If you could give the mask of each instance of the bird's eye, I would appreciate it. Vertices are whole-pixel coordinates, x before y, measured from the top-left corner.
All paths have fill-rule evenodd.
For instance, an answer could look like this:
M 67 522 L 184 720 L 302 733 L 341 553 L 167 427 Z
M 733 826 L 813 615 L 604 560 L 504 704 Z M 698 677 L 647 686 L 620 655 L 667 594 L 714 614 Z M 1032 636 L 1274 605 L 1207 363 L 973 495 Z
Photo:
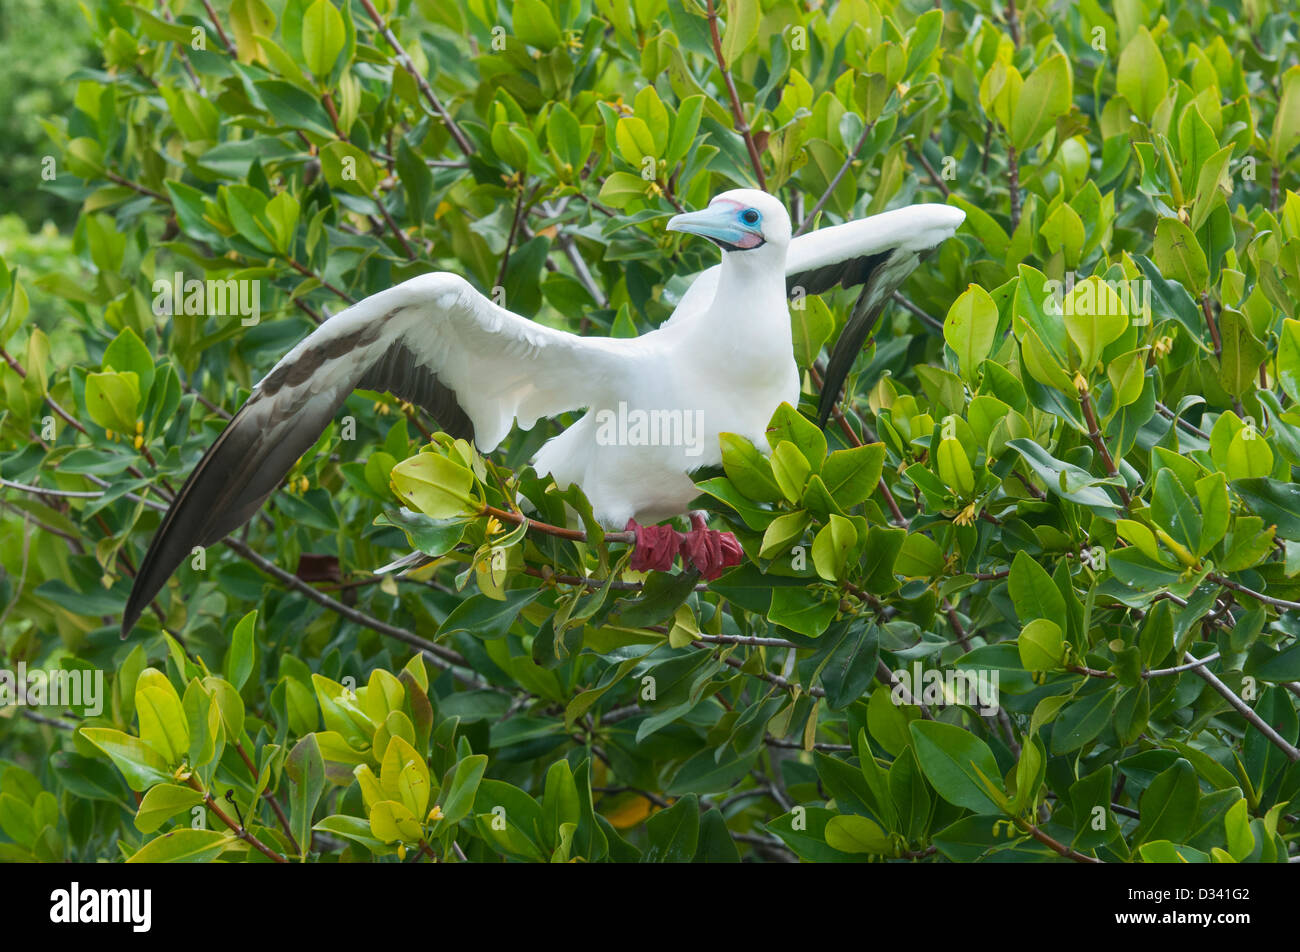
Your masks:
M 757 224 L 760 218 L 759 212 L 753 208 L 749 208 L 742 212 L 740 217 L 742 222 L 750 226 Z

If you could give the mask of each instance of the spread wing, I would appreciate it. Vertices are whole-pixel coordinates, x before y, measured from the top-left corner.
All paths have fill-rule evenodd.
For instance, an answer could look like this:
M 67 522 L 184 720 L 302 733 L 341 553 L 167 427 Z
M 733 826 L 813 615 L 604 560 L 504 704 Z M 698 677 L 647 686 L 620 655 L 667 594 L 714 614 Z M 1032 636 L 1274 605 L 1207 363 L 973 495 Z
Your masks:
M 314 444 L 353 389 L 386 390 L 429 411 L 447 433 L 473 439 L 485 453 L 499 445 L 515 421 L 529 429 L 540 418 L 582 408 L 605 398 L 627 370 L 628 341 L 580 337 L 537 324 L 494 304 L 458 275 L 433 272 L 368 297 L 326 321 L 284 357 L 256 387 L 194 469 L 167 512 L 138 571 L 123 619 L 124 635 L 194 546 L 212 545 L 249 520 L 281 483 L 298 458 Z
M 824 427 L 850 369 L 888 300 L 924 258 L 944 240 L 952 236 L 966 215 L 961 210 L 947 205 L 921 203 L 798 236 L 791 241 L 785 262 L 788 294 L 819 294 L 836 287 L 863 287 L 831 355 L 819 406 L 819 421 Z M 683 294 L 670 322 L 708 308 L 716 291 L 720 267 L 715 266 L 702 273 Z
M 958 209 L 940 204 L 923 204 L 898 209 L 860 220 L 822 229 L 794 240 L 787 256 L 787 287 L 792 294 L 800 287 L 804 293 L 817 294 L 838 285 L 845 288 L 863 287 L 834 347 L 828 363 L 819 406 L 819 424 L 825 425 L 854 361 L 888 301 L 920 262 L 944 240 L 952 236 L 966 215 Z

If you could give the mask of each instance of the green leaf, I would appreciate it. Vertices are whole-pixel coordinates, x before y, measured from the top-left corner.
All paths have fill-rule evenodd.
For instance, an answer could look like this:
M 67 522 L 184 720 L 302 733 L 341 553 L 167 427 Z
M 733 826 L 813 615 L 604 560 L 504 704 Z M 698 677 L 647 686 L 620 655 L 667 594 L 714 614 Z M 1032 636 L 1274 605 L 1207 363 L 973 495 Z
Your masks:
M 202 829 L 180 829 L 164 834 L 145 844 L 126 861 L 130 863 L 205 863 L 216 859 L 223 851 L 240 842 L 234 833 Z
M 760 558 L 775 558 L 785 554 L 789 546 L 802 537 L 807 527 L 811 522 L 811 516 L 807 511 L 800 510 L 779 516 L 770 523 L 764 533 L 760 547 Z
M 1153 251 L 1153 258 L 1165 276 L 1178 282 L 1197 296 L 1207 290 L 1209 271 L 1205 254 L 1191 229 L 1176 218 L 1160 218 L 1157 223 Z
M 147 394 L 152 386 L 155 374 L 153 356 L 147 347 L 132 328 L 128 327 L 122 329 L 105 350 L 102 363 L 103 370 L 135 374 L 139 393 Z
M 992 351 L 999 321 L 997 308 L 992 299 L 984 289 L 977 285 L 970 285 L 953 303 L 945 317 L 943 329 L 944 339 L 957 355 L 960 372 L 967 381 L 974 382 L 978 379 L 977 370 L 980 364 Z
M 480 593 L 464 600 L 450 613 L 439 628 L 438 637 L 443 638 L 460 631 L 468 631 L 476 637 L 485 640 L 502 637 L 516 620 L 521 610 L 541 594 L 539 589 L 519 589 L 506 592 L 503 599 L 492 598 Z
M 799 503 L 802 499 L 804 490 L 812 470 L 805 456 L 792 442 L 782 441 L 777 444 L 772 453 L 771 460 L 773 476 L 785 499 L 792 503 Z
M 646 821 L 647 848 L 643 858 L 643 862 L 690 862 L 695 856 L 698 844 L 700 823 L 698 797 L 692 793 L 683 797 L 672 806 L 656 813 Z
M 852 521 L 844 517 L 832 513 L 828 522 L 818 533 L 814 540 L 812 551 L 813 564 L 818 574 L 827 581 L 838 581 L 844 576 L 849 555 L 857 543 L 857 531 Z
M 303 57 L 309 69 L 320 79 L 330 74 L 346 41 L 346 32 L 342 15 L 330 0 L 315 0 L 303 15 L 301 40 Z
M 872 443 L 832 452 L 826 459 L 819 477 L 835 501 L 842 509 L 847 510 L 867 500 L 876 489 L 882 474 L 886 451 L 884 443 Z
M 1054 723 L 1050 748 L 1053 754 L 1069 753 L 1082 747 L 1096 737 L 1108 723 L 1115 705 L 1115 690 L 1104 689 L 1074 700 L 1064 707 Z
M 255 657 L 255 646 L 254 633 L 258 612 L 254 610 L 244 615 L 236 625 L 232 634 L 224 671 L 227 679 L 237 690 L 242 688 L 253 669 Z
M 756 0 L 726 0 L 726 23 L 722 38 L 722 52 L 724 62 L 730 65 L 735 63 L 758 35 L 761 13 L 761 4 Z
M 144 833 L 151 833 L 157 830 L 169 819 L 177 814 L 190 811 L 194 806 L 203 803 L 203 795 L 192 788 L 169 783 L 159 783 L 149 789 L 145 794 L 137 811 L 134 822 L 137 829 Z
M 1280 330 L 1277 354 L 1277 368 L 1278 378 L 1284 392 L 1295 402 L 1300 402 L 1300 320 L 1284 318 Z M 1296 100 L 1300 105 L 1300 90 Z
M 124 775 L 132 790 L 143 791 L 155 783 L 171 781 L 171 770 L 159 754 L 139 739 L 110 728 L 81 728 L 81 734 L 107 755 Z
M 126 372 L 87 373 L 85 385 L 86 408 L 91 420 L 104 429 L 130 435 L 134 434 L 135 424 L 138 418 L 141 395 L 138 374 Z
M 1268 357 L 1268 352 L 1264 345 L 1256 339 L 1246 318 L 1239 312 L 1226 308 L 1220 314 L 1219 323 L 1222 348 L 1219 370 L 1219 382 L 1230 395 L 1240 398 L 1253 391 L 1260 372 L 1260 367 Z
M 1253 511 L 1263 519 L 1266 525 L 1271 524 L 1277 526 L 1277 535 L 1283 539 L 1300 540 L 1300 484 L 1264 478 L 1247 478 L 1234 481 L 1232 485 Z
M 788 586 L 776 588 L 772 591 L 771 606 L 767 616 L 770 621 L 804 635 L 815 638 L 824 633 L 838 610 L 838 600 L 815 591 Z
M 325 787 L 326 773 L 322 753 L 316 734 L 307 734 L 296 744 L 285 762 L 285 771 L 290 781 L 290 824 L 295 838 L 305 855 L 310 848 L 310 837 L 313 814 Z
M 959 499 L 967 499 L 973 494 L 975 487 L 975 477 L 965 449 L 959 440 L 953 439 L 944 439 L 939 442 L 935 457 L 940 479 Z
M 1140 119 L 1149 123 L 1169 90 L 1168 72 L 1158 46 L 1145 26 L 1140 26 L 1124 48 L 1120 56 L 1117 75 L 1117 90 L 1128 102 Z
M 471 470 L 447 457 L 434 453 L 422 452 L 393 466 L 390 476 L 394 493 L 412 508 L 434 518 L 447 518 L 476 514 L 482 507 L 473 492 L 476 480 Z
M 945 563 L 942 551 L 934 540 L 919 533 L 907 533 L 893 566 L 893 572 L 908 578 L 924 578 L 933 576 L 942 572 Z
M 1065 616 L 1065 600 L 1050 575 L 1024 550 L 1019 550 L 1014 557 L 1008 578 L 1008 587 L 1018 616 L 1023 624 L 1035 619 L 1063 620 Z
M 422 837 L 422 828 L 418 819 L 400 802 L 384 800 L 376 802 L 371 806 L 369 820 L 371 833 L 384 844 L 407 843 L 417 843 Z
M 1191 498 L 1183 488 L 1171 469 L 1163 468 L 1157 474 L 1151 504 L 1151 515 L 1155 525 L 1162 529 L 1187 550 L 1194 551 L 1199 547 L 1202 530 L 1201 516 Z
M 1075 832 L 1073 844 L 1076 849 L 1093 849 L 1110 841 L 1121 831 L 1111 809 L 1111 800 L 1113 769 L 1109 763 L 1073 783 L 1068 790 L 1074 814 Z
M 540 49 L 549 50 L 559 45 L 562 41 L 562 34 L 547 4 L 539 0 L 515 0 L 512 13 L 514 29 L 520 40 L 526 44 Z
M 812 473 L 821 473 L 827 449 L 826 437 L 819 427 L 787 403 L 782 403 L 773 415 L 767 429 L 767 438 L 774 453 L 783 442 L 791 443 L 802 455 Z
M 135 690 L 135 707 L 140 726 L 140 739 L 155 750 L 170 765 L 179 765 L 188 753 L 189 739 L 188 721 L 178 693 L 167 677 L 154 668 L 146 668 L 137 679 Z
M 1269 140 L 1269 155 L 1276 164 L 1282 164 L 1300 140 L 1300 67 L 1292 65 L 1283 75 L 1280 84 L 1280 92 L 1271 136 Z
M 1186 759 L 1178 758 L 1170 767 L 1155 777 L 1141 796 L 1139 802 L 1139 822 L 1131 837 L 1132 843 L 1136 845 L 1155 840 L 1182 841 L 1191 830 L 1200 796 L 1195 770 Z
M 1131 324 L 1125 312 L 1125 304 L 1111 288 L 1093 276 L 1075 285 L 1064 305 L 1064 321 L 1070 338 L 1080 354 L 1080 367 L 1085 374 L 1091 373 L 1100 360 L 1105 349 L 1109 344 L 1121 337 Z
M 736 434 L 724 432 L 719 434 L 723 466 L 728 478 L 735 487 L 749 499 L 758 502 L 778 502 L 782 497 L 782 492 L 773 475 L 771 463 L 745 438 Z
M 1278 683 L 1300 680 L 1300 644 L 1294 644 L 1281 651 L 1252 657 L 1245 665 L 1244 672 L 1261 680 Z
M 455 824 L 468 815 L 474 803 L 479 784 L 483 777 L 488 759 L 486 755 L 472 755 L 462 759 L 447 774 L 443 781 L 439 801 L 444 817 L 439 823 L 439 829 L 445 829 Z
M 1020 152 L 1036 144 L 1047 132 L 1055 127 L 1056 119 L 1069 111 L 1072 95 L 1072 77 L 1069 65 L 1064 55 L 1058 53 L 1051 56 L 1035 69 L 1025 80 L 1014 108 L 1010 132 L 1011 143 Z
M 1050 671 L 1060 667 L 1063 655 L 1064 637 L 1059 624 L 1047 618 L 1038 618 L 1025 625 L 1018 640 L 1018 649 L 1021 662 L 1028 671 Z
M 941 797 L 953 804 L 981 813 L 997 813 L 999 809 L 982 778 L 997 783 L 1002 777 L 991 751 L 985 743 L 959 727 L 941 722 L 917 720 L 909 724 L 917 759 L 926 777 Z
M 865 817 L 854 815 L 834 816 L 826 825 L 825 834 L 826 843 L 833 848 L 846 853 L 861 853 L 881 855 L 893 855 L 895 851 L 890 839 L 878 824 Z
M 1017 451 L 1041 479 L 1046 483 L 1048 490 L 1064 499 L 1113 515 L 1119 506 L 1097 485 L 1112 481 L 1095 477 L 1081 468 L 1054 458 L 1038 444 L 1026 438 L 1017 438 L 1008 441 L 1007 446 Z

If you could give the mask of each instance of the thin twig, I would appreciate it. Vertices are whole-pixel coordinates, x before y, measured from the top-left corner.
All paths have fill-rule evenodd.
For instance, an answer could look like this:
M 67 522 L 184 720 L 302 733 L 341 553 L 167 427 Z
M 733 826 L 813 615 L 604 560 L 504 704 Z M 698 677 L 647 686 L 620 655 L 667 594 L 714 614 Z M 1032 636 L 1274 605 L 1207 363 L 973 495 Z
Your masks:
M 826 189 L 809 213 L 804 217 L 795 235 L 801 235 L 808 229 L 838 186 L 840 182 L 857 158 L 869 137 L 875 122 L 867 124 L 859 138 L 841 166 L 832 178 Z
M 385 23 L 371 0 L 360 0 L 361 5 L 376 25 L 380 33 L 397 55 L 399 63 L 412 77 L 432 109 L 441 118 L 461 152 L 467 157 L 472 157 L 475 151 L 469 140 L 442 103 L 389 27 Z
M 743 109 L 732 77 L 722 52 L 721 37 L 718 25 L 718 14 L 713 0 L 707 0 L 707 16 L 712 44 L 717 65 L 725 84 L 730 102 L 734 122 L 745 143 L 760 188 L 766 190 L 767 186 L 759 152 L 750 127 L 744 116 Z M 367 4 L 369 0 L 362 0 Z

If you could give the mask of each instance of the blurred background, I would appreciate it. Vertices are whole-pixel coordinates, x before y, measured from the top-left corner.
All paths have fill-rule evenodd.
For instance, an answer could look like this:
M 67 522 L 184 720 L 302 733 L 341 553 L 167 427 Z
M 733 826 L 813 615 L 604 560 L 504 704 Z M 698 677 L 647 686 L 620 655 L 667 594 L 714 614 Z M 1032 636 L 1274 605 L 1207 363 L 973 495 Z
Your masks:
M 71 229 L 75 223 L 78 205 L 41 188 L 41 157 L 52 151 L 41 122 L 70 108 L 76 84 L 67 80 L 74 71 L 99 61 L 85 17 L 77 0 L 0 0 L 0 144 L 0 255 L 29 274 L 47 272 L 62 262 L 72 263 Z M 34 303 L 45 300 L 38 288 L 33 288 Z

